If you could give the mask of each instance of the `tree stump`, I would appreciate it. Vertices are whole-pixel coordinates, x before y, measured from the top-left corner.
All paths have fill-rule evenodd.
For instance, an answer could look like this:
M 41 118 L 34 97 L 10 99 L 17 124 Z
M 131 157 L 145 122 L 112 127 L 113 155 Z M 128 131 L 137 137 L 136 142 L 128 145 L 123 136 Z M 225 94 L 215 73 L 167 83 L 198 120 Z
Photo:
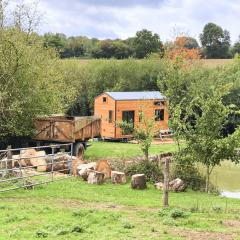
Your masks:
M 104 181 L 104 173 L 99 172 L 95 171 L 91 171 L 88 176 L 88 183 L 91 184 L 102 184 Z
M 112 183 L 117 184 L 122 184 L 126 183 L 126 178 L 125 173 L 116 171 L 112 171 L 111 173 L 111 177 Z
M 133 175 L 131 181 L 131 185 L 132 189 L 145 189 L 147 188 L 145 175 L 143 174 L 135 174 L 137 175 Z

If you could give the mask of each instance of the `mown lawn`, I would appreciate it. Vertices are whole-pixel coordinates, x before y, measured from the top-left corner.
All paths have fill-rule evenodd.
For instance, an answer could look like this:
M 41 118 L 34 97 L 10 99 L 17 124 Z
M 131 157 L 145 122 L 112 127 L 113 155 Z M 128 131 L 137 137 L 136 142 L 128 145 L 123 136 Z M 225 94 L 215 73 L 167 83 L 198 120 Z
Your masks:
M 142 156 L 143 154 L 142 152 L 139 144 L 126 143 L 114 142 L 92 142 L 90 147 L 86 150 L 85 157 L 88 159 L 94 158 L 111 157 L 117 157 L 122 158 L 127 157 Z M 173 143 L 174 144 L 164 143 L 166 144 L 156 145 L 152 145 L 150 148 L 150 154 L 156 154 L 164 152 L 171 152 L 176 150 L 177 146 Z
M 90 185 L 77 178 L 72 178 L 67 180 L 61 181 L 38 187 L 32 190 L 19 190 L 14 192 L 2 193 L 0 197 L 0 239 L 37 239 L 39 238 L 52 239 L 145 239 L 238 239 L 240 232 L 240 200 L 227 199 L 212 195 L 196 192 L 174 193 L 170 193 L 170 207 L 168 211 L 163 211 L 161 202 L 162 196 L 162 192 L 155 189 L 150 183 L 147 190 L 131 190 L 129 182 L 125 185 L 113 185 L 110 183 L 106 183 L 100 186 Z

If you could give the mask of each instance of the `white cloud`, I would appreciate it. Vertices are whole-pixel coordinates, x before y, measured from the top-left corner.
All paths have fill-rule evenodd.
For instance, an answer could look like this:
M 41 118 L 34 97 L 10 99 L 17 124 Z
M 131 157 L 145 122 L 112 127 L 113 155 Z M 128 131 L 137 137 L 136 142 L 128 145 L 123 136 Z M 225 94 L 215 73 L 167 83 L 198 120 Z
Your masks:
M 188 31 L 190 35 L 197 38 L 202 30 L 205 24 L 209 22 L 213 22 L 223 27 L 231 32 L 232 40 L 235 41 L 240 33 L 238 24 L 240 5 L 240 1 L 230 0 L 211 0 L 207 1 L 199 0 L 154 0 L 128 1 L 124 0 L 120 1 L 106 0 L 63 0 L 59 1 L 55 0 L 40 0 L 41 11 L 45 13 L 44 23 L 41 32 L 49 31 L 66 33 L 68 35 L 86 35 L 91 37 L 106 38 L 126 38 L 134 35 L 136 31 L 145 28 L 157 32 L 164 41 L 171 38 L 171 32 L 174 26 L 179 27 Z

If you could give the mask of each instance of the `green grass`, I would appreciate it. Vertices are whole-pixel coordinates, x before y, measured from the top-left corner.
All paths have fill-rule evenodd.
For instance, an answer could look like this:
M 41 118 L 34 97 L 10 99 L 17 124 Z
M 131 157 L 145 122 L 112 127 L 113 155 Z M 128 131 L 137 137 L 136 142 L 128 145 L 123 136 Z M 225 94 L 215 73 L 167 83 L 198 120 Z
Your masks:
M 112 142 L 92 142 L 90 147 L 88 148 L 86 152 L 85 157 L 89 159 L 93 158 L 112 157 L 117 157 L 122 158 L 127 157 L 142 156 L 143 154 L 142 152 L 139 144 L 126 143 Z M 164 152 L 171 152 L 176 150 L 176 144 L 169 144 L 165 143 L 167 144 L 156 145 L 152 145 L 150 148 L 150 154 L 156 154 Z
M 33 190 L 20 190 L 13 192 L 8 192 L 0 194 L 0 239 L 69 239 L 173 239 L 186 239 L 182 234 L 191 233 L 196 235 L 196 239 L 200 239 L 198 234 L 205 232 L 212 234 L 239 234 L 239 225 L 228 227 L 226 223 L 230 220 L 236 224 L 240 224 L 239 216 L 240 210 L 240 200 L 227 199 L 216 196 L 198 192 L 170 193 L 170 208 L 164 211 L 162 208 L 162 192 L 155 189 L 150 183 L 147 190 L 132 190 L 129 183 L 125 185 L 113 185 L 110 183 L 106 183 L 100 186 L 93 185 L 89 185 L 81 180 L 74 178 L 37 187 Z
M 182 193 L 169 193 L 169 208 L 165 210 L 162 207 L 162 192 L 156 189 L 149 183 L 147 190 L 131 190 L 129 181 L 126 185 L 114 185 L 109 182 L 99 185 L 90 185 L 78 178 L 71 178 L 49 184 L 36 187 L 31 190 L 22 190 L 0 193 L 0 240 L 50 239 L 69 240 L 81 239 L 88 240 L 92 239 L 107 240 L 141 239 L 145 240 L 152 239 L 168 240 L 195 239 L 240 239 L 240 200 L 223 198 L 215 195 L 189 191 Z M 87 157 L 91 159 L 105 157 L 129 157 L 142 155 L 139 144 L 99 142 L 94 142 L 86 152 Z M 176 144 L 164 144 L 162 145 L 152 145 L 151 154 L 176 150 Z

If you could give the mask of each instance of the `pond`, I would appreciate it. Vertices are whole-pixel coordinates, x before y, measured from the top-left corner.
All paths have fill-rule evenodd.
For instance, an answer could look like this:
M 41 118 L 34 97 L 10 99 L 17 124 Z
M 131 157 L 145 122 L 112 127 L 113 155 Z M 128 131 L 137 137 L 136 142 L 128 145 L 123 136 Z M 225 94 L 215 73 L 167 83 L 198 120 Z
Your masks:
M 221 164 L 222 165 L 217 167 L 213 170 L 211 178 L 211 182 L 218 188 L 221 193 L 221 195 L 226 197 L 233 198 L 239 198 L 240 200 L 240 164 L 236 164 L 229 161 L 225 161 Z

